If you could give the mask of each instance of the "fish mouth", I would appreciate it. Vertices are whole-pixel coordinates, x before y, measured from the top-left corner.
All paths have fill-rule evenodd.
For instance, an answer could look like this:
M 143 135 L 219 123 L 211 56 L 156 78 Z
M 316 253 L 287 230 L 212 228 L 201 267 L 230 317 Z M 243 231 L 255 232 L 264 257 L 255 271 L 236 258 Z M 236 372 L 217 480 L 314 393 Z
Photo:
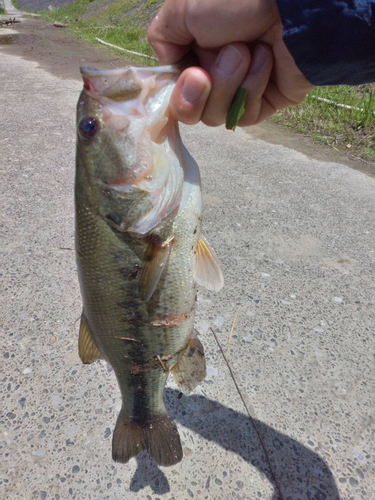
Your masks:
M 125 174 L 121 177 L 116 178 L 112 179 L 107 179 L 103 181 L 106 187 L 107 187 L 116 191 L 123 192 L 131 192 L 138 188 L 136 180 L 132 179 L 130 176 Z
M 111 75 L 123 76 L 131 72 L 141 76 L 147 76 L 161 74 L 179 74 L 188 67 L 199 66 L 199 58 L 192 52 L 188 52 L 181 60 L 173 64 L 169 65 L 142 67 L 127 66 L 123 68 L 114 68 L 105 70 L 101 70 L 85 66 L 80 66 L 80 71 L 83 77 L 104 77 Z
M 178 65 L 166 65 L 162 66 L 137 68 L 139 67 L 128 66 L 123 68 L 117 68 L 105 70 L 101 70 L 84 66 L 80 66 L 80 72 L 83 77 L 105 77 L 110 75 L 121 76 L 125 76 L 130 72 L 134 73 L 135 72 L 147 75 L 150 75 L 160 73 L 170 73 L 179 74 L 181 71 Z
M 87 67 L 80 67 L 80 71 L 84 81 L 84 89 L 91 95 L 96 94 L 102 97 L 106 97 L 112 100 L 120 102 L 134 98 L 141 93 L 146 81 L 164 75 L 170 78 L 171 75 L 179 75 L 181 71 L 177 65 L 166 65 L 166 66 L 139 68 L 131 66 L 107 70 L 103 70 Z

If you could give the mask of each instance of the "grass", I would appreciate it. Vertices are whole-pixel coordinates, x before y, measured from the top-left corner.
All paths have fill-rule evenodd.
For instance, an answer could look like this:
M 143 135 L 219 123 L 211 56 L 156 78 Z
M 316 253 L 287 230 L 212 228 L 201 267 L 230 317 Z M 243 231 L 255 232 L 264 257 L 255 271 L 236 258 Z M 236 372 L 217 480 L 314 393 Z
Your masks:
M 147 25 L 152 15 L 150 7 L 154 6 L 154 11 L 160 3 L 160 0 L 141 1 L 135 0 L 118 0 L 110 3 L 106 0 L 76 0 L 73 4 L 48 12 L 43 13 L 44 18 L 54 21 L 58 21 L 67 24 L 69 29 L 84 38 L 94 42 L 96 37 L 118 46 L 147 55 L 153 55 L 153 51 L 147 40 Z M 129 57 L 142 65 L 155 64 L 148 60 L 134 56 Z
M 88 0 L 77 0 L 73 3 L 60 8 L 49 11 L 44 13 L 44 17 L 50 18 L 50 19 L 62 22 L 73 22 L 77 21 L 83 17 L 86 13 L 89 7 L 91 2 Z
M 304 134 L 311 135 L 315 140 L 327 144 L 336 149 L 345 149 L 352 156 L 359 157 L 366 161 L 375 161 L 375 83 L 353 87 L 346 86 L 320 87 L 313 90 L 301 105 L 297 107 L 291 107 L 276 114 L 273 119 L 277 122 L 294 129 Z M 362 109 L 363 111 L 347 109 L 320 101 L 316 98 L 322 98 L 339 103 Z

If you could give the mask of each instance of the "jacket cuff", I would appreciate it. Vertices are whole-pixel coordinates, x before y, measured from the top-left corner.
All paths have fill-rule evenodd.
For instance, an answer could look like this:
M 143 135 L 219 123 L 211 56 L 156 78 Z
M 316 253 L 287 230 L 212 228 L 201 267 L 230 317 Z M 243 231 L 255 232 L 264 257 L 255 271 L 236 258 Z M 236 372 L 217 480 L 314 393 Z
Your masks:
M 357 85 L 375 81 L 375 0 L 298 0 L 277 0 L 279 10 L 283 26 L 283 36 L 284 42 L 304 76 L 314 85 L 336 85 L 340 84 Z

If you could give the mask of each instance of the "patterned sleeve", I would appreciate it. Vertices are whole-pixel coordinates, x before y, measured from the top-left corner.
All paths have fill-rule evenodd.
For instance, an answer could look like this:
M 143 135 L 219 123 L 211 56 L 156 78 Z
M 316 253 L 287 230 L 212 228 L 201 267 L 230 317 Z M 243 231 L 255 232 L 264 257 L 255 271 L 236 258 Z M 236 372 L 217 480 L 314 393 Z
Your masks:
M 334 85 L 341 84 L 356 85 L 375 81 L 375 0 L 277 0 L 284 30 L 284 41 L 299 68 L 309 81 L 315 85 Z

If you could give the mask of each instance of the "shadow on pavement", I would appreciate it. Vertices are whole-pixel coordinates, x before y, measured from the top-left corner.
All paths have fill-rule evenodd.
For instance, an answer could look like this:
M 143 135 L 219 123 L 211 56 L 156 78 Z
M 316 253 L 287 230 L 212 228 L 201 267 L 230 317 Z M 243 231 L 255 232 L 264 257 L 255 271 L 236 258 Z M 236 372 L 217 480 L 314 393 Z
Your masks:
M 170 487 L 167 479 L 163 472 L 149 456 L 145 451 L 137 457 L 137 468 L 132 479 L 130 486 L 130 491 L 137 492 L 149 485 L 155 494 L 162 494 L 170 492 Z
M 168 413 L 179 423 L 206 439 L 217 443 L 226 450 L 236 453 L 266 477 L 275 488 L 272 500 L 281 500 L 275 487 L 274 481 L 265 458 L 256 433 L 248 417 L 203 396 L 198 395 L 184 396 L 178 400 L 178 390 L 166 389 L 165 400 Z M 274 472 L 278 480 L 285 500 L 341 500 L 333 477 L 326 463 L 314 452 L 297 441 L 279 432 L 258 420 L 253 420 L 263 439 Z M 164 474 L 146 454 L 141 454 L 137 459 L 138 466 L 130 486 L 130 491 L 138 491 L 148 485 L 159 495 L 170 491 L 168 480 Z

